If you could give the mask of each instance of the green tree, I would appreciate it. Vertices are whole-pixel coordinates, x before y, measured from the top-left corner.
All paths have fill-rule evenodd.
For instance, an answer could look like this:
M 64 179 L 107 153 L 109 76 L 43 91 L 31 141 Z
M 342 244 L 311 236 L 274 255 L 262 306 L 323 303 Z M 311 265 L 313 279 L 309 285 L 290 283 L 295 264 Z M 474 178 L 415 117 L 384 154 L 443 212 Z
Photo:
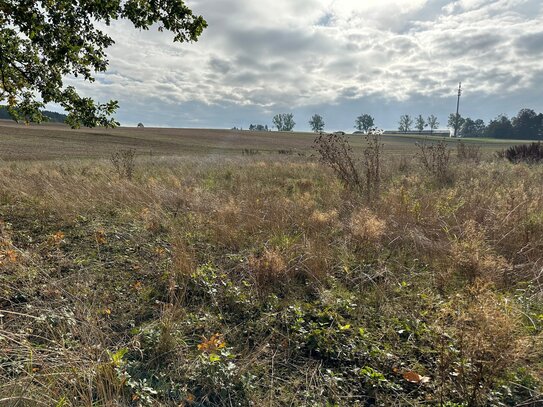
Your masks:
M 470 118 L 464 118 L 463 121 L 462 126 L 459 133 L 462 137 L 484 137 L 485 126 L 484 121 L 480 119 L 474 120 Z
M 511 122 L 506 115 L 499 115 L 498 117 L 490 121 L 486 128 L 485 135 L 486 137 L 495 138 L 500 138 L 504 139 L 513 137 L 513 127 Z
M 475 128 L 475 121 L 469 117 L 464 119 L 462 127 L 460 129 L 459 134 L 463 137 L 472 137 L 474 136 Z
M 452 129 L 454 129 L 456 136 L 460 135 L 459 131 L 462 127 L 465 119 L 459 114 L 451 113 L 448 118 L 448 127 Z
M 282 113 L 275 115 L 273 118 L 273 122 L 274 126 L 279 130 L 277 131 L 292 131 L 296 123 L 294 122 L 292 113 Z
M 399 131 L 407 133 L 411 128 L 413 121 L 409 114 L 408 116 L 406 113 L 406 115 L 402 115 L 400 118 L 399 125 Z
M 427 119 L 428 127 L 430 128 L 430 132 L 433 133 L 434 130 L 438 128 L 439 124 L 438 120 L 436 116 L 432 114 Z
M 415 121 L 415 128 L 419 131 L 417 132 L 422 133 L 424 129 L 424 128 L 428 126 L 424 118 L 419 114 Z
M 53 102 L 63 107 L 68 114 L 66 122 L 73 127 L 115 126 L 119 124 L 111 117 L 119 106 L 115 100 L 100 104 L 87 97 L 81 97 L 72 86 L 64 86 L 62 78 L 70 74 L 93 83 L 94 73 L 107 71 L 106 49 L 114 43 L 113 39 L 100 29 L 98 25 L 109 25 L 112 20 L 126 19 L 132 22 L 136 29 L 147 30 L 157 23 L 159 31 L 168 30 L 174 34 L 174 42 L 196 41 L 207 24 L 202 16 L 197 16 L 180 0 L 104 0 L 100 1 L 78 0 L 7 0 L 0 0 L 0 103 L 6 100 L 11 117 L 18 121 L 39 122 L 45 119 L 40 110 L 45 104 Z
M 313 132 L 317 133 L 322 131 L 324 128 L 325 124 L 323 119 L 321 115 L 315 114 L 315 116 L 314 114 L 309 122 L 309 124 Z
M 374 119 L 371 115 L 367 114 L 362 114 L 356 118 L 354 127 L 359 131 L 363 131 L 367 133 L 374 125 Z
M 512 120 L 513 129 L 514 133 L 514 137 L 520 139 L 538 139 L 542 134 L 542 116 L 535 113 L 535 110 L 525 108 L 520 110 L 516 117 L 515 116 Z
M 473 136 L 476 137 L 484 137 L 486 128 L 486 126 L 483 120 L 481 119 L 476 119 L 474 122 L 474 132 Z

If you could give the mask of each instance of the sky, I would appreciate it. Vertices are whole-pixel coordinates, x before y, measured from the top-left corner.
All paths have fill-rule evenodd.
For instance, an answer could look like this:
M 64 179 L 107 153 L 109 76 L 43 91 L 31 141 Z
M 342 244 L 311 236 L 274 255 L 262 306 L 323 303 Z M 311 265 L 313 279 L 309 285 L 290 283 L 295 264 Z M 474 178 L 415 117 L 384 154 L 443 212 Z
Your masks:
M 462 115 L 487 121 L 502 113 L 513 117 L 522 108 L 528 107 L 543 112 L 543 2 L 538 0 L 190 0 L 185 3 L 197 14 L 203 15 L 209 25 L 197 43 L 173 44 L 171 34 L 153 29 L 146 31 L 135 30 L 128 21 L 117 21 L 105 29 L 117 43 L 108 49 L 109 69 L 91 84 L 68 79 L 65 84 L 75 84 L 82 94 L 103 101 L 115 98 L 121 104 L 116 118 L 124 125 L 130 126 L 142 122 L 145 126 L 207 128 L 248 127 L 250 123 L 272 126 L 272 117 L 278 113 L 293 112 L 297 130 L 309 130 L 308 120 L 314 113 L 323 116 L 327 130 L 353 131 L 355 117 L 363 113 L 371 114 L 379 128 L 395 129 L 402 114 L 437 116 L 442 128 L 446 128 L 447 116 L 456 109 L 457 86 L 461 80 L 463 88 L 460 109 Z

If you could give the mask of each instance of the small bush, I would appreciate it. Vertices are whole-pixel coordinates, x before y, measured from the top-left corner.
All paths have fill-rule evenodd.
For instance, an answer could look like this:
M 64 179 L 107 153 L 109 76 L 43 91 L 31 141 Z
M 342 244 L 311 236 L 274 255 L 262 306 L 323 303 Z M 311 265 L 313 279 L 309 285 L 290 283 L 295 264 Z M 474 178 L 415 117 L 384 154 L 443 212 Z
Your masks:
M 490 402 L 492 389 L 505 377 L 509 368 L 523 364 L 523 356 L 520 337 L 520 318 L 513 304 L 502 298 L 492 290 L 490 285 L 477 281 L 463 292 L 458 293 L 451 301 L 443 306 L 435 330 L 441 334 L 437 380 L 441 405 L 445 399 L 455 398 L 469 406 L 477 406 L 496 405 Z
M 502 152 L 498 152 L 498 156 L 506 159 L 513 163 L 525 162 L 530 163 L 537 163 L 543 160 L 543 146 L 540 142 L 534 143 L 528 144 L 524 144 L 512 146 Z
M 386 223 L 367 209 L 364 208 L 352 214 L 349 225 L 353 238 L 364 244 L 373 243 L 378 243 L 383 236 L 386 228 Z
M 352 150 L 346 137 L 335 133 L 333 134 L 321 134 L 315 139 L 313 147 L 319 155 L 321 162 L 330 167 L 344 184 L 349 188 L 354 190 L 361 189 L 362 184 L 360 175 L 355 165 L 355 161 L 352 155 Z
M 441 141 L 436 144 L 432 144 L 428 145 L 424 143 L 417 143 L 418 149 L 419 147 L 418 157 L 423 167 L 441 183 L 445 183 L 449 181 L 451 177 L 450 166 L 450 150 L 446 148 L 445 142 Z
M 370 201 L 377 198 L 379 195 L 381 179 L 381 164 L 384 145 L 381 143 L 376 135 L 366 136 L 366 140 L 368 144 L 364 151 L 365 180 L 367 197 Z
M 131 180 L 133 176 L 135 168 L 135 153 L 136 153 L 134 149 L 128 149 L 124 150 L 119 150 L 113 153 L 110 158 L 110 161 L 114 167 L 116 173 L 118 174 L 120 178 L 125 178 Z

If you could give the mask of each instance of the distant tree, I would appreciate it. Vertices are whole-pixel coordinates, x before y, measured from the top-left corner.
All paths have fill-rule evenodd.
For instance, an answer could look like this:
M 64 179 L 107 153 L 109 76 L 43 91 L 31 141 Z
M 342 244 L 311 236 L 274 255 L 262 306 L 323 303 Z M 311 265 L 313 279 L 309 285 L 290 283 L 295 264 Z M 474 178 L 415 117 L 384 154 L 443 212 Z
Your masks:
M 250 124 L 249 129 L 251 131 L 268 131 L 267 125 L 255 124 L 257 125 Z
M 427 119 L 427 123 L 431 133 L 433 133 L 433 131 L 439 127 L 439 123 L 437 118 L 436 116 L 432 114 Z
M 454 130 L 456 135 L 460 135 L 459 131 L 462 127 L 465 119 L 459 114 L 452 113 L 449 115 L 448 122 L 448 127 Z
M 292 131 L 296 123 L 294 122 L 292 113 L 282 113 L 274 116 L 273 119 L 274 126 L 279 130 L 277 131 Z
M 476 119 L 474 122 L 474 130 L 473 137 L 484 137 L 486 128 L 486 126 L 483 120 L 481 119 Z
M 540 113 L 538 116 L 534 110 L 525 108 L 520 110 L 516 117 L 512 118 L 511 122 L 512 122 L 514 138 L 521 139 L 537 139 L 541 137 L 542 129 L 542 116 Z
M 485 135 L 486 137 L 495 138 L 513 138 L 513 127 L 511 122 L 509 118 L 505 115 L 499 115 L 498 117 L 490 121 L 486 128 Z
M 141 122 L 137 124 L 137 127 L 140 128 L 144 128 L 143 122 L 142 124 Z
M 463 137 L 474 137 L 475 127 L 475 121 L 472 119 L 468 117 L 463 120 L 462 126 L 459 130 L 459 134 Z
M 398 130 L 406 133 L 410 130 L 413 123 L 413 121 L 409 114 L 408 116 L 407 114 L 400 117 L 399 126 Z
M 56 112 L 45 110 L 41 110 L 40 113 L 45 119 L 51 122 L 60 123 L 65 123 L 66 119 L 67 119 L 67 115 Z M 12 120 L 14 116 L 10 115 L 9 106 L 0 106 L 0 119 Z M 0 56 L 1 59 L 1 53 Z
M 273 117 L 272 121 L 274 125 L 277 129 L 279 131 L 283 131 L 283 114 L 278 114 Z
M 480 119 L 474 120 L 470 118 L 464 118 L 462 124 L 462 126 L 459 131 L 459 135 L 463 137 L 484 137 L 484 132 L 486 127 L 483 120 Z
M 356 118 L 354 127 L 359 131 L 363 131 L 367 133 L 374 125 L 374 119 L 371 115 L 367 114 L 362 114 Z
M 419 114 L 415 121 L 415 128 L 419 131 L 417 132 L 422 133 L 425 127 L 429 126 L 428 125 L 423 117 Z
M 315 114 L 315 116 L 314 114 L 309 122 L 309 124 L 313 132 L 317 133 L 321 132 L 324 128 L 325 124 L 323 119 L 321 115 Z

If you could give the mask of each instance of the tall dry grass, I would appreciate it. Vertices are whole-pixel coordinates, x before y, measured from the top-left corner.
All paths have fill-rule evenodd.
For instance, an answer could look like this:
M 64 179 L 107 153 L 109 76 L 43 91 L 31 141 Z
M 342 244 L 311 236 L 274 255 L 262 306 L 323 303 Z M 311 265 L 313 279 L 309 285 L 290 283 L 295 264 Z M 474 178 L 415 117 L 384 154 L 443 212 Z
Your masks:
M 383 160 L 371 202 L 336 178 L 333 171 L 302 157 L 245 156 L 227 159 L 139 158 L 131 178 L 118 176 L 108 161 L 0 163 L 0 402 L 9 405 L 189 405 L 193 402 L 209 405 L 247 404 L 272 405 L 314 403 L 403 403 L 415 405 L 423 400 L 465 402 L 472 406 L 490 403 L 497 386 L 512 386 L 514 372 L 526 366 L 533 381 L 541 380 L 537 356 L 527 350 L 541 338 L 543 233 L 543 168 L 521 164 L 513 165 L 498 161 L 449 163 L 447 183 L 435 183 L 435 175 L 413 161 L 407 166 Z M 433 380 L 412 390 L 400 372 L 415 369 Z M 210 338 L 224 338 L 209 355 Z M 537 396 L 535 384 L 525 399 Z

